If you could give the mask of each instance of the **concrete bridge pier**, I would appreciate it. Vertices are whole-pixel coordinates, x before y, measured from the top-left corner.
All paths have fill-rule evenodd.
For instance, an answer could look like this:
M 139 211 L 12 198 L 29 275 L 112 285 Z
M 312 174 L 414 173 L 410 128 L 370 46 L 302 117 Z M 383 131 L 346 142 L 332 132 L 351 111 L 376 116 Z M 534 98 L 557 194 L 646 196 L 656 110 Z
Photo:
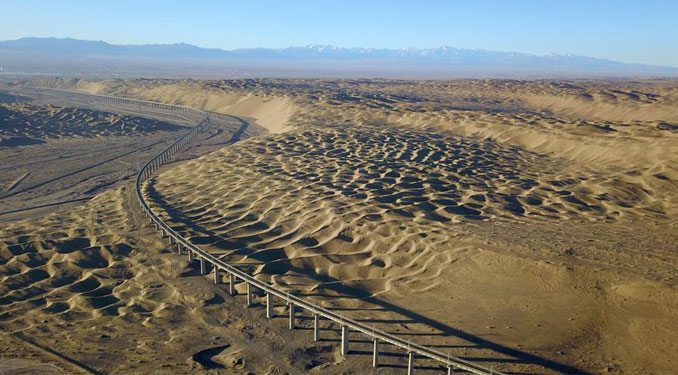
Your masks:
M 292 330 L 295 328 L 295 305 L 291 303 L 289 303 L 289 329 Z
M 273 313 L 273 296 L 270 292 L 266 292 L 266 317 L 269 319 L 273 318 L 274 314 Z
M 372 364 L 374 368 L 378 367 L 379 365 L 379 343 L 378 339 L 374 338 L 373 341 L 373 357 Z
M 236 294 L 235 283 L 236 285 L 236 276 L 232 273 L 230 273 L 229 278 L 229 293 L 232 297 L 233 296 Z
M 346 356 L 349 352 L 349 330 L 347 326 L 342 326 L 341 329 L 341 354 L 342 356 Z
M 253 300 L 253 287 L 251 283 L 247 283 L 247 305 L 248 307 L 252 306 Z
M 414 353 L 410 351 L 408 354 L 408 366 L 407 375 L 413 375 L 414 373 Z
M 206 267 L 205 260 L 203 257 L 200 257 L 200 273 L 201 275 L 205 275 L 206 271 Z
M 219 268 L 215 266 L 214 267 L 214 284 L 219 284 Z
M 319 315 L 314 313 L 314 341 L 316 341 L 316 342 L 320 340 L 319 331 Z
M 182 255 L 182 245 L 181 243 L 177 243 L 177 251 L 178 255 Z

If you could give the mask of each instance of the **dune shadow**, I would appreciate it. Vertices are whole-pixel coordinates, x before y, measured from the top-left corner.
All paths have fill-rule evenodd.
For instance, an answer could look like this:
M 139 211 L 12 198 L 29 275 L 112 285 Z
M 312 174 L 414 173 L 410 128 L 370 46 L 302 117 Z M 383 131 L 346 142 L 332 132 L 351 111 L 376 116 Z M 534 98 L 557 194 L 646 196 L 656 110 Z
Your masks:
M 226 368 L 223 364 L 216 362 L 213 358 L 221 353 L 225 350 L 231 346 L 229 345 L 222 346 L 211 348 L 193 354 L 192 359 L 196 362 L 200 364 L 203 368 L 207 370 L 216 369 L 222 369 Z

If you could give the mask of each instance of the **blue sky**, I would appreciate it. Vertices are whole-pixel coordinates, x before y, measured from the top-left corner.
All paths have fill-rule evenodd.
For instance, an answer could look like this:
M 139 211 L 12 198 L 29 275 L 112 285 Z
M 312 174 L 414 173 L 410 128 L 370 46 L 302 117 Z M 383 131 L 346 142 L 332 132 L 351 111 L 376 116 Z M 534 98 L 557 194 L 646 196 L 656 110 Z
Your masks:
M 346 0 L 324 1 L 259 1 L 255 0 L 221 1 L 192 0 L 180 1 L 138 0 L 134 1 L 66 0 L 56 1 L 0 0 L 0 40 L 14 39 L 26 36 L 63 37 L 106 41 L 118 44 L 166 43 L 184 42 L 206 47 L 229 49 L 248 47 L 285 47 L 290 45 L 327 44 L 349 47 L 430 47 L 447 46 L 543 54 L 563 54 L 570 53 L 630 62 L 678 66 L 678 30 L 674 26 L 678 21 L 678 1 L 640 0 L 579 0 L 429 1 L 360 1 Z

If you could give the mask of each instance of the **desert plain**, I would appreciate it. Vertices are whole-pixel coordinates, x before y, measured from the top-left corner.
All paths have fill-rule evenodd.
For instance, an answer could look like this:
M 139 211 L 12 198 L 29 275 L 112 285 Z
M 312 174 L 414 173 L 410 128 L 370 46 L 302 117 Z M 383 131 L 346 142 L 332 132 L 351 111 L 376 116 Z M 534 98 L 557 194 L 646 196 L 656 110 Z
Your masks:
M 384 345 L 380 367 L 371 368 L 371 341 L 355 335 L 349 356 L 339 355 L 339 326 L 325 323 L 319 343 L 312 340 L 312 317 L 300 313 L 295 331 L 288 330 L 285 305 L 276 306 L 276 319 L 265 320 L 260 295 L 250 309 L 243 303 L 244 284 L 233 298 L 184 256 L 179 256 L 144 218 L 135 199 L 133 179 L 140 166 L 192 126 L 195 120 L 161 112 L 149 113 L 15 93 L 15 86 L 26 84 L 171 103 L 209 111 L 212 122 L 190 146 L 142 187 L 155 212 L 191 242 L 263 280 L 324 307 L 443 352 L 510 374 L 676 374 L 678 368 L 678 82 L 674 80 L 451 80 L 445 81 L 280 79 L 244 80 L 76 79 L 52 78 L 2 82 L 0 103 L 0 374 L 405 374 L 407 354 Z M 419 360 L 417 374 L 445 374 L 435 362 Z

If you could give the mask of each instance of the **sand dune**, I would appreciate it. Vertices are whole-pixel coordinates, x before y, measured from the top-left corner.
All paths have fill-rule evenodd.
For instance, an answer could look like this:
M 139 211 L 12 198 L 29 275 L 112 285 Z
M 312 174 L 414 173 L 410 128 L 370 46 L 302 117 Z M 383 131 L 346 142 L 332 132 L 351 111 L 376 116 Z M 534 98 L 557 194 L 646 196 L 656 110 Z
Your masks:
M 91 197 L 136 173 L 139 162 L 158 150 L 179 132 L 185 129 L 185 119 L 145 118 L 129 114 L 117 114 L 100 110 L 51 105 L 38 101 L 0 104 L 0 222 L 23 217 L 27 214 L 42 215 L 51 208 L 25 211 L 31 207 L 48 205 L 58 202 L 67 202 Z
M 672 80 L 625 81 L 573 81 L 569 82 L 497 80 L 417 81 L 366 80 L 231 80 L 227 81 L 161 80 L 113 80 L 91 81 L 79 79 L 48 79 L 38 81 L 41 85 L 157 100 L 258 119 L 258 124 L 270 129 L 274 133 L 299 126 L 349 123 L 363 125 L 394 124 L 437 131 L 442 130 L 465 136 L 481 137 L 544 154 L 599 166 L 613 164 L 617 167 L 632 168 L 650 167 L 662 171 L 670 167 L 675 174 L 677 133 L 673 130 L 678 126 L 678 89 Z
M 0 104 L 0 138 L 20 137 L 44 140 L 49 139 L 58 139 L 70 137 L 97 137 L 131 135 L 145 135 L 153 132 L 164 131 L 179 131 L 186 128 L 173 124 L 149 119 L 82 109 L 59 107 L 49 105 L 39 106 L 23 103 L 19 104 Z
M 546 346 L 552 351 L 542 356 L 554 361 L 584 357 L 589 369 L 602 359 L 582 354 L 589 348 L 586 337 L 597 336 L 604 347 L 618 337 L 606 328 L 596 328 L 611 314 L 626 314 L 626 308 L 576 290 L 589 283 L 612 282 L 611 263 L 597 264 L 602 275 L 588 276 L 589 266 L 573 269 L 574 262 L 561 258 L 568 251 L 554 248 L 555 240 L 567 242 L 572 230 L 552 234 L 551 243 L 526 258 L 516 256 L 510 243 L 502 250 L 488 243 L 497 236 L 483 232 L 493 228 L 513 228 L 513 236 L 536 225 L 582 227 L 592 222 L 624 227 L 639 220 L 661 223 L 676 213 L 676 199 L 656 200 L 664 185 L 651 192 L 624 181 L 585 171 L 574 172 L 569 165 L 540 155 L 488 141 L 478 141 L 408 129 L 342 126 L 304 128 L 281 135 L 247 140 L 166 172 L 148 186 L 149 196 L 161 212 L 190 238 L 231 262 L 244 264 L 258 277 L 307 296 L 328 307 L 350 307 L 355 317 L 385 322 L 384 328 L 404 333 L 414 331 L 424 335 L 418 340 L 434 345 L 467 345 L 475 340 L 456 338 L 442 327 L 415 321 L 397 328 L 387 322 L 403 320 L 402 314 L 374 311 L 381 303 L 407 306 L 446 327 L 460 328 L 508 347 L 527 348 L 527 352 L 540 353 Z M 675 313 L 658 313 L 646 331 L 637 330 L 627 343 L 632 346 L 659 336 L 667 340 L 673 332 L 661 328 L 676 321 Z M 649 287 L 664 296 L 653 301 L 660 306 L 673 306 L 678 299 L 676 290 L 651 283 Z M 455 355 L 477 357 L 503 354 L 482 344 L 451 352 Z M 670 261 L 660 270 L 649 259 L 636 269 L 660 271 L 663 277 L 673 277 L 670 265 L 677 260 L 668 243 Z M 548 371 L 549 366 L 500 364 L 507 371 Z M 627 280 L 627 285 L 616 280 L 610 289 L 637 285 L 638 281 Z M 664 366 L 669 366 L 671 356 L 663 356 Z M 578 260 L 592 254 L 571 255 Z M 645 364 L 642 355 L 631 359 Z
M 127 334 L 135 326 L 164 324 L 183 307 L 170 300 L 173 290 L 165 285 L 152 268 L 147 267 L 148 260 L 134 248 L 139 240 L 129 237 L 128 233 L 135 228 L 120 197 L 123 189 L 102 195 L 87 205 L 40 220 L 11 224 L 2 229 L 2 255 L 2 314 L 0 318 L 4 332 L 20 332 L 33 338 L 49 338 L 51 347 L 75 355 L 83 355 L 90 359 L 86 362 L 97 369 L 100 365 L 96 359 L 98 350 L 116 350 L 107 342 L 115 342 L 127 347 L 120 355 L 127 353 L 127 361 L 107 364 L 113 366 L 134 367 L 135 347 L 141 348 L 154 342 L 150 337 L 133 344 Z M 87 342 L 69 340 L 69 336 L 87 328 L 107 327 L 96 331 Z M 10 338 L 3 336 L 5 342 Z
M 189 264 L 185 258 L 171 254 L 164 243 L 141 216 L 131 184 L 123 179 L 122 184 L 108 190 L 82 205 L 58 205 L 53 212 L 25 220 L 0 222 L 0 370 L 11 373 L 92 374 L 123 374 L 149 372 L 156 374 L 190 373 L 197 374 L 229 372 L 234 374 L 299 373 L 296 367 L 323 367 L 336 362 L 333 349 L 312 359 L 295 357 L 294 352 L 313 346 L 309 338 L 302 340 L 290 336 L 282 319 L 270 323 L 261 320 L 257 310 L 245 309 L 241 301 L 229 301 L 226 293 L 208 283 L 198 274 L 195 263 Z M 49 166 L 61 171 L 76 167 L 79 154 L 95 155 L 84 146 L 96 147 L 98 137 L 119 147 L 124 136 L 77 137 L 88 128 L 69 117 L 66 121 L 51 120 L 54 129 L 43 133 L 45 144 L 1 150 L 7 171 L 27 170 L 35 172 L 21 174 L 9 184 L 8 194 L 25 188 L 33 174 L 43 174 L 35 165 Z M 201 146 L 188 148 L 178 159 L 189 159 L 223 145 L 262 132 L 257 126 L 213 114 L 213 124 L 201 136 Z M 55 156 L 63 156 L 60 166 L 36 151 L 36 147 L 56 146 Z M 147 135 L 130 132 L 130 138 L 156 137 L 162 147 L 164 132 L 156 128 Z M 68 172 L 74 176 L 59 180 L 80 188 L 78 173 Z M 58 192 L 57 184 L 45 183 L 43 193 Z M 135 156 L 146 161 L 155 150 L 149 148 Z M 57 111 L 79 114 L 79 110 L 63 108 Z M 338 363 L 335 371 L 343 371 L 350 366 Z M 137 164 L 126 165 L 136 174 Z M 101 175 L 105 170 L 105 166 L 95 168 Z M 140 127 L 144 125 L 143 119 L 135 118 Z M 28 150 L 24 158 L 19 157 L 22 150 Z M 105 148 L 97 152 L 111 152 Z
M 78 202 L 93 196 L 136 174 L 140 165 L 165 146 L 181 132 L 185 131 L 188 119 L 160 112 L 141 115 L 132 109 L 101 106 L 95 107 L 88 103 L 60 102 L 56 105 L 36 99 L 25 98 L 25 102 L 0 104 L 0 222 L 34 215 L 39 216 L 56 209 L 59 202 Z M 242 123 L 226 116 L 214 114 L 211 128 L 205 132 L 199 147 L 191 149 L 186 157 L 207 152 L 211 149 L 265 131 L 253 124 Z M 31 209 L 39 206 L 44 208 Z
M 280 96 L 272 97 L 262 97 L 251 92 L 233 93 L 226 93 L 219 89 L 218 85 L 192 80 L 133 80 L 129 81 L 121 80 L 90 81 L 79 79 L 55 79 L 38 80 L 37 84 L 45 86 L 82 91 L 97 94 L 107 94 L 181 105 L 220 113 L 253 118 L 257 120 L 257 124 L 272 133 L 278 133 L 284 131 L 286 122 L 295 109 L 294 104 L 284 97 Z
M 3 371 L 13 365 L 17 372 L 41 369 L 42 373 L 65 374 L 124 374 L 148 372 L 156 374 L 214 374 L 218 373 L 247 374 L 300 373 L 291 366 L 319 366 L 333 363 L 334 349 L 324 355 L 305 359 L 295 356 L 295 351 L 314 346 L 309 337 L 304 340 L 290 336 L 283 318 L 271 323 L 261 319 L 261 309 L 251 311 L 197 274 L 196 263 L 188 264 L 187 259 L 171 253 L 138 211 L 131 188 L 124 186 L 100 195 L 86 204 L 38 219 L 25 220 L 3 225 L 0 236 L 0 353 Z
M 492 81 L 272 80 L 207 81 L 119 80 L 49 80 L 41 84 L 164 101 L 251 117 L 276 134 L 244 140 L 194 160 L 170 166 L 144 187 L 154 209 L 195 243 L 267 281 L 341 313 L 461 357 L 508 372 L 548 374 L 554 373 L 671 374 L 678 364 L 675 341 L 678 312 L 677 270 L 678 156 L 678 90 L 674 81 L 602 82 Z M 344 362 L 332 341 L 313 344 L 306 335 L 284 336 L 239 308 L 203 289 L 183 260 L 152 253 L 164 247 L 128 211 L 120 189 L 101 194 L 99 200 L 68 212 L 63 224 L 44 219 L 16 223 L 2 230 L 4 312 L 8 331 L 26 331 L 44 341 L 58 329 L 39 335 L 37 322 L 46 318 L 48 328 L 67 324 L 49 314 L 69 316 L 72 322 L 73 339 L 83 338 L 89 323 L 111 322 L 117 347 L 101 359 L 62 347 L 58 349 L 112 373 L 131 371 L 121 364 L 104 363 L 104 358 L 130 358 L 136 369 L 164 371 L 144 361 L 160 353 L 173 358 L 167 372 L 230 371 L 234 373 L 365 373 L 371 342 L 355 342 L 356 354 Z M 52 302 L 42 296 L 52 290 L 66 301 L 56 313 L 44 309 Z M 161 349 L 148 329 L 160 329 L 169 345 Z M 157 271 L 166 284 L 144 283 L 150 269 Z M 402 366 L 404 357 L 395 353 L 386 357 L 390 366 Z M 62 273 L 68 283 L 51 285 Z M 374 373 L 393 373 L 394 367 L 383 367 Z M 205 334 L 221 329 L 220 340 Z M 111 346 L 102 339 L 93 349 Z M 435 374 L 435 367 L 416 371 Z M 241 327 L 253 327 L 242 337 Z M 136 350 L 119 355 L 126 346 Z M 99 216 L 118 218 L 107 223 Z

